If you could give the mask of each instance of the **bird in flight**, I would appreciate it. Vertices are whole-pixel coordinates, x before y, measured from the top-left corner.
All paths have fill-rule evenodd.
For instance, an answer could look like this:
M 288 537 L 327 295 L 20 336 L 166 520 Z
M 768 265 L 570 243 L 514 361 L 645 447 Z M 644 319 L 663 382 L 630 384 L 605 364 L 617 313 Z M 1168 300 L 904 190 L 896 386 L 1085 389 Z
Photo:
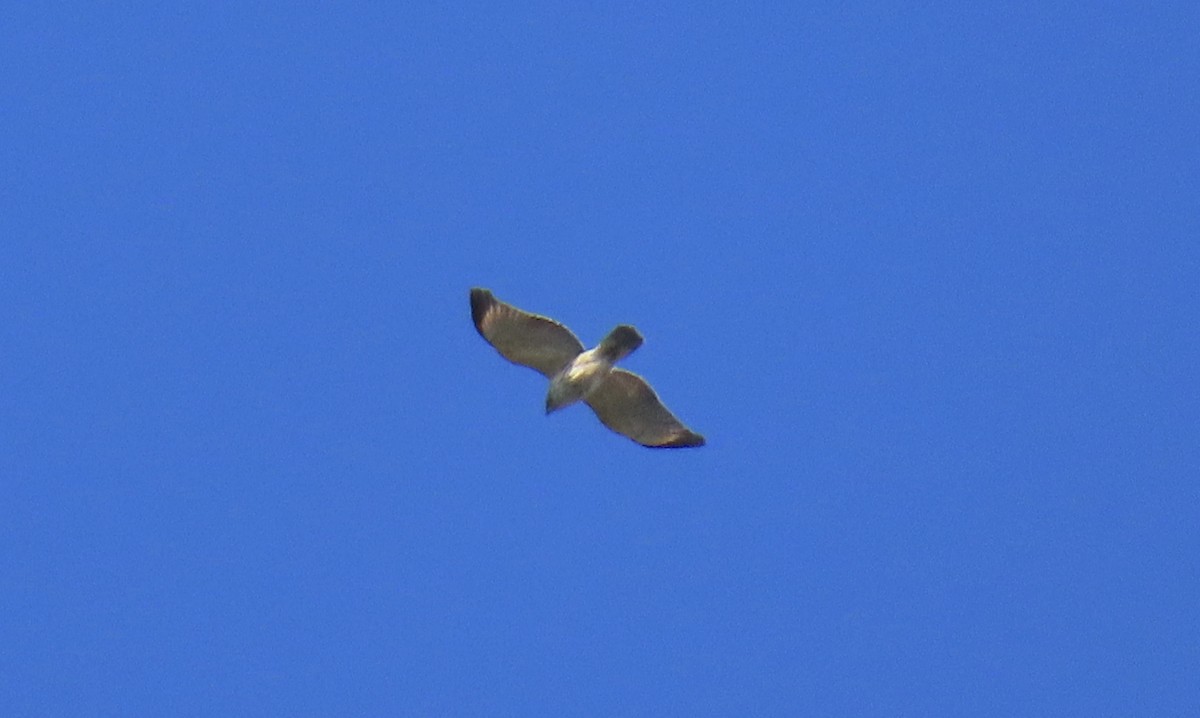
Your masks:
M 503 357 L 516 364 L 532 368 L 551 379 L 544 408 L 548 414 L 581 400 L 590 406 L 604 425 L 644 446 L 655 448 L 673 448 L 703 446 L 706 440 L 682 423 L 666 408 L 649 384 L 637 374 L 615 367 L 615 363 L 643 344 L 643 338 L 633 326 L 618 325 L 595 348 L 588 350 L 567 327 L 549 318 L 526 312 L 500 301 L 487 289 L 471 288 L 470 295 L 472 318 L 478 331 Z

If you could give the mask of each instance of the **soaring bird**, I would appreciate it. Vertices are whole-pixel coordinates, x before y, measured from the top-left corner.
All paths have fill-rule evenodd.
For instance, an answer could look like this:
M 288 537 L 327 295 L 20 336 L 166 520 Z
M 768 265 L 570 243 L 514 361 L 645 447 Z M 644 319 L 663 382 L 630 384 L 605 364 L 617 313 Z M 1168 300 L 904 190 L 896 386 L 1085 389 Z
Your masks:
M 470 295 L 472 318 L 479 333 L 505 358 L 513 363 L 535 369 L 550 380 L 545 406 L 547 415 L 581 400 L 590 406 L 604 425 L 644 446 L 655 448 L 695 447 L 704 445 L 704 438 L 684 425 L 666 408 L 650 385 L 637 374 L 615 367 L 615 363 L 639 347 L 644 339 L 633 326 L 618 325 L 593 349 L 587 350 L 571 330 L 552 319 L 527 312 L 500 301 L 486 288 L 471 288 Z

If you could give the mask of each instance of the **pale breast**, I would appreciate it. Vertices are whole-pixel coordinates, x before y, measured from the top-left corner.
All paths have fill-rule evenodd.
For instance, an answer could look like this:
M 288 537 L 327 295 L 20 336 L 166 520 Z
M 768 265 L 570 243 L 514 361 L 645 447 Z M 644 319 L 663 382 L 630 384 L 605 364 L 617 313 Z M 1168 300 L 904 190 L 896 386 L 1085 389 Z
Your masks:
M 597 355 L 594 350 L 589 350 L 578 355 L 565 370 L 565 378 L 567 382 L 577 388 L 583 397 L 590 395 L 611 371 L 614 365 Z

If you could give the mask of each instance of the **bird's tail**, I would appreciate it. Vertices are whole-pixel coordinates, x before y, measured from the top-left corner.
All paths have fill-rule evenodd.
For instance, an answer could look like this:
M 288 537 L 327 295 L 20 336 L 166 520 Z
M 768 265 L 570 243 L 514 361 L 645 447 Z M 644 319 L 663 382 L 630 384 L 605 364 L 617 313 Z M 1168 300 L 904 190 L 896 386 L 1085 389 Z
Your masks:
M 597 353 L 610 362 L 614 363 L 637 349 L 643 342 L 643 338 L 634 327 L 627 325 L 618 325 L 602 340 L 597 348 Z

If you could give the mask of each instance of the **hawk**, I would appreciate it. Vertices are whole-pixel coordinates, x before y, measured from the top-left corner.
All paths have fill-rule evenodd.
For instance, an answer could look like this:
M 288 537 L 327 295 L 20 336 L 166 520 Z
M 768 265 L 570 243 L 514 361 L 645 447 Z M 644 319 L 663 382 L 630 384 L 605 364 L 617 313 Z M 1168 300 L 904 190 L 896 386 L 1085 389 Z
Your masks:
M 526 312 L 500 301 L 488 289 L 472 288 L 470 294 L 472 318 L 478 331 L 503 357 L 516 364 L 533 368 L 550 380 L 545 406 L 546 415 L 581 400 L 590 406 L 604 425 L 644 446 L 655 448 L 695 447 L 704 445 L 705 439 L 684 425 L 665 407 L 649 384 L 642 377 L 613 365 L 641 345 L 644 339 L 633 326 L 618 325 L 595 348 L 588 350 L 567 327 L 549 318 Z

